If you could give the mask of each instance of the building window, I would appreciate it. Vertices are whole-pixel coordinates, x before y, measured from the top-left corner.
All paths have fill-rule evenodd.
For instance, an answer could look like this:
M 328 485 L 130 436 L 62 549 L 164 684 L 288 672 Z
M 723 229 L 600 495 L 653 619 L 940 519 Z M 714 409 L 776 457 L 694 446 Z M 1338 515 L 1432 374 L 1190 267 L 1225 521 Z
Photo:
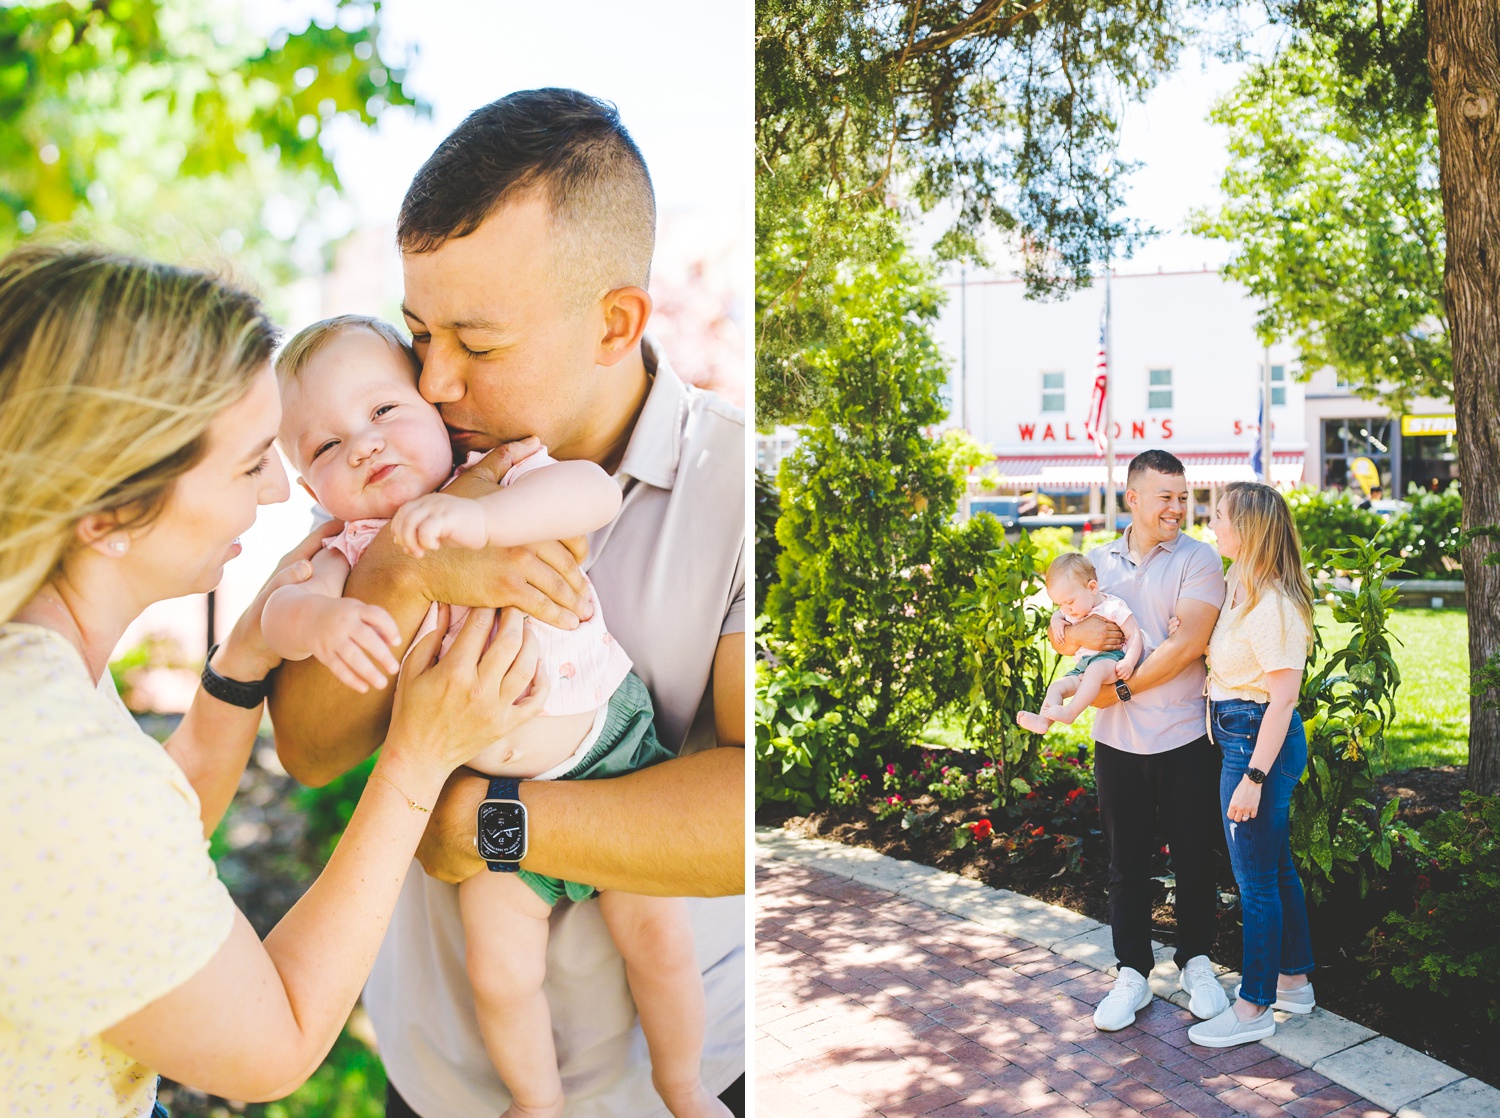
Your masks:
M 1273 407 L 1284 406 L 1286 402 L 1286 371 L 1283 365 L 1271 365 L 1271 402 Z
M 1148 409 L 1169 409 L 1173 406 L 1172 395 L 1172 371 L 1168 369 L 1149 369 Z
M 1368 458 L 1375 466 L 1384 496 L 1390 496 L 1392 483 L 1391 422 L 1389 418 L 1364 417 L 1356 418 L 1323 420 L 1323 476 L 1325 488 L 1360 489 L 1359 485 L 1349 470 L 1349 463 L 1356 458 Z
M 1065 403 L 1065 394 L 1064 373 L 1058 371 L 1042 372 L 1042 397 L 1041 412 L 1062 412 L 1066 410 Z

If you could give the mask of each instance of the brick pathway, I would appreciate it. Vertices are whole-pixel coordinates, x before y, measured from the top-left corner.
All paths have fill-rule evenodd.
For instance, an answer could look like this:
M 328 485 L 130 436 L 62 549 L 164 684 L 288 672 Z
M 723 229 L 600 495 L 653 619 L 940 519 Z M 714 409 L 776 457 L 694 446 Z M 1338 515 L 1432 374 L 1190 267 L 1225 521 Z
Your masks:
M 1387 1111 L 1257 1044 L 1216 1051 L 1187 1043 L 1188 1013 L 1158 997 L 1128 1029 L 1104 1035 L 1093 1028 L 1091 1014 L 1110 986 L 1110 976 L 1048 951 L 891 893 L 795 864 L 758 861 L 756 873 L 756 1118 L 959 1116 L 1037 1114 L 1050 1118 L 1225 1117 L 1236 1113 L 1268 1118 L 1390 1118 Z

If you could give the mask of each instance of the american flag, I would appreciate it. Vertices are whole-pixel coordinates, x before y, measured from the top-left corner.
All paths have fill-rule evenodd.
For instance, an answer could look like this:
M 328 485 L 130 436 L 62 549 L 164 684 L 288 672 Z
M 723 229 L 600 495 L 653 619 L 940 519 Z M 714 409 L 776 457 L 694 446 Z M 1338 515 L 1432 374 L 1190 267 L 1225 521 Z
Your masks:
M 1092 394 L 1089 413 L 1085 422 L 1085 432 L 1093 441 L 1097 449 L 1097 455 L 1102 456 L 1106 453 L 1106 438 L 1104 418 L 1108 377 L 1107 342 L 1107 309 L 1101 319 L 1099 346 L 1096 367 L 1097 373 Z

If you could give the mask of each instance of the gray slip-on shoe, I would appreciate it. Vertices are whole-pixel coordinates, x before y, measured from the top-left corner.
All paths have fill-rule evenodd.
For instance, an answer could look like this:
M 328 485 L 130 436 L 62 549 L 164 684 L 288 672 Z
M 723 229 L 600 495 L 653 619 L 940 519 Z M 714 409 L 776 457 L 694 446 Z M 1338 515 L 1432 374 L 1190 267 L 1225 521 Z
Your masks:
M 1290 990 L 1277 989 L 1277 997 L 1271 1008 L 1295 1014 L 1310 1014 L 1316 1005 L 1312 984 L 1309 983 L 1301 987 Z M 1237 999 L 1240 993 L 1240 985 L 1236 984 L 1234 994 Z
M 1275 1034 L 1276 1026 L 1274 1016 L 1268 1008 L 1251 1021 L 1240 1021 L 1231 1006 L 1212 1019 L 1193 1025 L 1188 1029 L 1187 1036 L 1191 1043 L 1208 1047 L 1225 1048 L 1265 1039 Z

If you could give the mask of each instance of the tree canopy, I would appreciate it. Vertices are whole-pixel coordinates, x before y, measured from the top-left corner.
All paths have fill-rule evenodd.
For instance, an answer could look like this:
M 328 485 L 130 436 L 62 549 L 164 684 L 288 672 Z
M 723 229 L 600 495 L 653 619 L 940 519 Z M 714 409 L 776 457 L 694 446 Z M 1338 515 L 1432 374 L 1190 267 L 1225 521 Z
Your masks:
M 389 106 L 420 107 L 403 86 L 403 70 L 381 57 L 378 41 L 380 0 L 340 0 L 323 21 L 277 31 L 268 40 L 247 30 L 241 5 L 221 0 L 54 0 L 0 6 L 0 214 L 0 252 L 45 226 L 66 224 L 83 235 L 124 240 L 135 250 L 169 258 L 224 253 L 262 283 L 286 279 L 294 270 L 294 255 L 314 255 L 321 245 L 308 218 L 339 180 L 321 140 L 339 117 L 371 126 Z
M 841 274 L 879 260 L 891 249 L 893 218 L 943 207 L 938 256 L 982 260 L 985 233 L 999 233 L 1019 256 L 1030 292 L 1039 295 L 1088 284 L 1094 264 L 1128 252 L 1143 233 L 1120 215 L 1125 168 L 1115 156 L 1121 102 L 1142 96 L 1174 65 L 1195 13 L 1225 0 L 947 0 L 758 0 L 756 17 L 757 407 L 761 425 L 803 417 L 827 392 L 808 351 L 828 346 L 841 321 L 828 302 Z

